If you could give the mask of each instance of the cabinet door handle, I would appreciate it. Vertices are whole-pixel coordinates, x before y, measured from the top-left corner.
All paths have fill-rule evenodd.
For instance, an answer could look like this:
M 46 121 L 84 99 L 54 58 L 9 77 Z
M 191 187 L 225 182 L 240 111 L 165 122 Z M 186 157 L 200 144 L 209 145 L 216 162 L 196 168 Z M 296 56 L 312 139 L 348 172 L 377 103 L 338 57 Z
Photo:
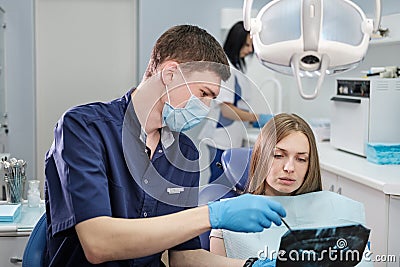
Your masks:
M 338 188 L 337 193 L 341 195 L 342 193 L 342 188 L 340 186 L 339 189 Z
M 346 98 L 338 97 L 333 97 L 329 100 L 334 101 L 342 102 L 351 103 L 359 104 L 361 103 L 361 99 Z
M 21 263 L 22 263 L 22 259 L 18 257 L 11 257 L 10 259 L 10 263 L 16 264 Z

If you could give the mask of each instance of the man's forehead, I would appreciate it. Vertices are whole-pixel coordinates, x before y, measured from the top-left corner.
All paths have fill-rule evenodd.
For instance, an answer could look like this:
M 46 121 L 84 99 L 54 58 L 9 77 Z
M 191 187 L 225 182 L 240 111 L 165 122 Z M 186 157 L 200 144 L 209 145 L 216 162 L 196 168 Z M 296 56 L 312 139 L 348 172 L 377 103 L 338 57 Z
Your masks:
M 184 74 L 187 81 L 196 82 L 202 82 L 209 83 L 220 84 L 221 79 L 220 76 L 215 73 L 215 72 L 207 70 L 203 70 L 205 71 L 191 71 L 190 73 Z

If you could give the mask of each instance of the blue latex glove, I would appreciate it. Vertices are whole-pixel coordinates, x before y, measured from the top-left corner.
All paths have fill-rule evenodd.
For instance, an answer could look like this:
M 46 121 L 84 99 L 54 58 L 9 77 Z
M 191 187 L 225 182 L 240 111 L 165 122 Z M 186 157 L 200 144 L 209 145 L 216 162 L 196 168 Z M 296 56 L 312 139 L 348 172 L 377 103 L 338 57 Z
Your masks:
M 275 267 L 276 265 L 276 259 L 271 260 L 269 259 L 263 259 L 265 260 L 260 259 L 256 261 L 255 261 L 252 266 L 253 267 Z
M 261 128 L 274 116 L 271 114 L 259 114 L 258 120 L 254 122 L 253 123 L 253 127 L 257 128 Z
M 277 225 L 281 225 L 281 217 L 286 217 L 286 212 L 280 203 L 271 200 L 264 196 L 248 194 L 244 194 L 244 195 L 226 200 L 213 202 L 208 204 L 209 210 L 210 224 L 213 229 L 225 229 L 237 232 L 261 232 L 265 228 L 270 228 L 272 221 Z

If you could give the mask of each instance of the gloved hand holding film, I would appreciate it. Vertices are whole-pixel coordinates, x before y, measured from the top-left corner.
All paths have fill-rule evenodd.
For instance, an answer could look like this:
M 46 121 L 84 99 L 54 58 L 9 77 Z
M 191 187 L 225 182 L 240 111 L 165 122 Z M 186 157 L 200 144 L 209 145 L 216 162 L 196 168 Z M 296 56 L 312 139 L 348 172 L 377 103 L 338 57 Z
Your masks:
M 255 267 L 275 267 L 276 265 L 276 260 L 274 259 L 275 260 L 265 259 L 260 259 L 256 261 L 250 266 Z
M 226 200 L 213 202 L 208 204 L 209 210 L 210 224 L 213 229 L 225 229 L 237 232 L 261 232 L 265 228 L 269 228 L 272 222 L 277 225 L 281 225 L 281 217 L 286 217 L 286 212 L 280 203 L 271 200 L 264 196 L 248 194 L 244 194 L 244 195 Z

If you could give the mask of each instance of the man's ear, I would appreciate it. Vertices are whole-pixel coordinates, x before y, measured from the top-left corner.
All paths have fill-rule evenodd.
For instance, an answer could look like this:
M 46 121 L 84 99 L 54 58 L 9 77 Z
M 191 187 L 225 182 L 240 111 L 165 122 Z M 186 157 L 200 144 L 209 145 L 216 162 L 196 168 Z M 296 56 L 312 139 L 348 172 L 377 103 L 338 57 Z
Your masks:
M 162 65 L 161 76 L 162 81 L 164 84 L 165 85 L 169 85 L 172 81 L 173 78 L 176 73 L 178 67 L 178 63 L 174 61 L 167 61 Z

